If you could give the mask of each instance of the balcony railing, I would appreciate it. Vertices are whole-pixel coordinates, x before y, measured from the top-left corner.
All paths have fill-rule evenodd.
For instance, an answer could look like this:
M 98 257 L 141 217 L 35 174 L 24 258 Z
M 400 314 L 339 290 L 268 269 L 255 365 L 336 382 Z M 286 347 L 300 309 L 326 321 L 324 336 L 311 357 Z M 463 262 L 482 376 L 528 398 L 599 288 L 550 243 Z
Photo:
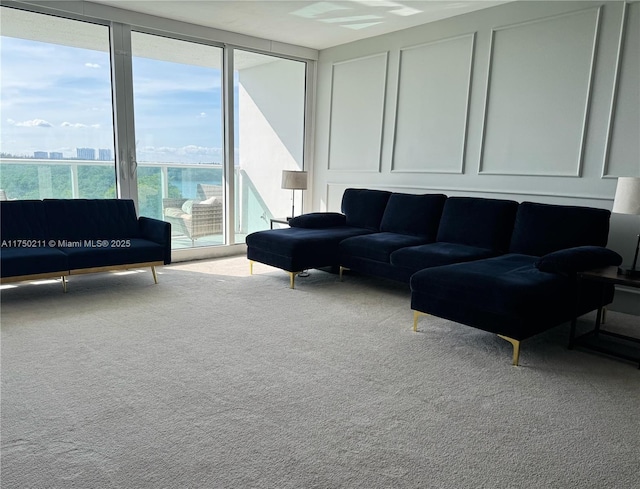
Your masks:
M 9 199 L 82 198 L 117 198 L 115 161 L 65 159 L 0 158 L 0 187 Z M 137 166 L 138 196 L 138 210 L 140 215 L 164 220 L 162 199 L 197 199 L 197 184 L 223 185 L 223 166 L 219 164 L 197 164 L 142 162 Z M 236 221 L 235 232 L 239 235 L 246 234 L 251 229 L 266 228 L 272 214 L 248 176 L 242 169 L 236 168 L 234 177 L 235 187 L 235 211 Z M 215 236 L 216 244 L 222 244 L 222 234 Z

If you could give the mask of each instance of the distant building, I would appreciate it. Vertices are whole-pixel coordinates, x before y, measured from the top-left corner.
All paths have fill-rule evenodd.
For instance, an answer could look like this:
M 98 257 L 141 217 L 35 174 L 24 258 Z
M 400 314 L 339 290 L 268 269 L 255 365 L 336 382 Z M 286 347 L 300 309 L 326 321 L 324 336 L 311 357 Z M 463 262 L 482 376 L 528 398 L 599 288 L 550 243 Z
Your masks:
M 43 151 L 37 151 L 35 152 L 34 153 L 34 158 L 37 159 L 48 159 L 48 153 Z
M 78 159 L 87 160 L 95 160 L 95 149 L 93 148 L 78 148 L 76 149 L 77 153 L 77 157 Z
M 111 161 L 112 159 L 112 153 L 111 149 L 99 149 L 99 155 L 98 159 L 102 161 Z
M 50 152 L 49 155 L 49 159 L 53 159 L 60 160 L 64 158 L 63 153 L 61 152 Z

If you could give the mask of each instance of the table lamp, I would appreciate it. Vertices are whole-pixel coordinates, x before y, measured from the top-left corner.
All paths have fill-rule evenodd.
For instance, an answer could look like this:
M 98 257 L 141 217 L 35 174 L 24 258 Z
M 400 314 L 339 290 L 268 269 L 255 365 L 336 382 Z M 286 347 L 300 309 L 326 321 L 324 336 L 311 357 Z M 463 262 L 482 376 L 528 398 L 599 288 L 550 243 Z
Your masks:
M 282 189 L 292 190 L 292 209 L 291 218 L 295 217 L 295 190 L 307 190 L 307 171 L 297 171 L 283 170 L 282 175 Z
M 612 212 L 617 213 L 635 215 L 640 215 L 640 177 L 619 177 L 616 190 Z M 629 277 L 640 277 L 640 271 L 636 268 L 638 259 L 638 255 L 640 247 L 640 234 L 638 234 L 638 239 L 635 251 L 633 262 L 630 269 L 621 265 L 618 270 L 619 274 Z

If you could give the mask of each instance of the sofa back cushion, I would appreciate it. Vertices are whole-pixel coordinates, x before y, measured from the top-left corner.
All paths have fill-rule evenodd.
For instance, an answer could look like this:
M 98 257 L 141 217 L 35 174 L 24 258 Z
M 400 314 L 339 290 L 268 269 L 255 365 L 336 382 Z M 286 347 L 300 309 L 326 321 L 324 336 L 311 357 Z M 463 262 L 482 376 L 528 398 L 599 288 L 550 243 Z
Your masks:
M 398 193 L 393 193 L 389 198 L 381 221 L 380 230 L 386 232 L 416 236 L 424 238 L 429 241 L 435 241 L 444 204 L 446 200 L 446 196 L 442 194 L 432 194 L 418 195 Z
M 462 244 L 506 253 L 508 247 L 518 206 L 516 201 L 470 197 L 449 197 L 445 203 L 436 241 Z
M 363 228 L 379 232 L 381 220 L 391 193 L 387 191 L 348 188 L 344 191 L 342 202 L 342 212 L 346 217 L 346 226 Z
M 561 249 L 583 246 L 606 246 L 608 238 L 610 211 L 603 209 L 575 206 L 566 206 L 528 202 L 524 202 L 519 205 L 509 250 L 510 252 L 536 256 L 542 256 Z
M 48 240 L 49 238 L 46 215 L 43 202 L 39 200 L 16 200 L 14 201 L 0 201 L 0 239 L 5 240 Z
M 44 201 L 48 221 L 53 239 L 77 240 L 82 239 L 111 239 L 134 238 L 139 237 L 139 226 L 133 201 L 126 199 L 53 199 Z

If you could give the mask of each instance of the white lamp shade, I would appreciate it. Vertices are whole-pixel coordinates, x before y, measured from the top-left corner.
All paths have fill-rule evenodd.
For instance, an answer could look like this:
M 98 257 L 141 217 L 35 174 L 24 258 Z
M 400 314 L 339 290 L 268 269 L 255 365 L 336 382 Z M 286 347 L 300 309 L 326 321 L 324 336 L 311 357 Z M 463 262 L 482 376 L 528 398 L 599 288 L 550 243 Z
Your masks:
M 612 212 L 617 213 L 625 214 L 640 215 L 640 177 L 619 177 L 616 190 Z
M 282 175 L 282 188 L 292 190 L 307 190 L 307 171 L 293 171 L 283 170 Z

